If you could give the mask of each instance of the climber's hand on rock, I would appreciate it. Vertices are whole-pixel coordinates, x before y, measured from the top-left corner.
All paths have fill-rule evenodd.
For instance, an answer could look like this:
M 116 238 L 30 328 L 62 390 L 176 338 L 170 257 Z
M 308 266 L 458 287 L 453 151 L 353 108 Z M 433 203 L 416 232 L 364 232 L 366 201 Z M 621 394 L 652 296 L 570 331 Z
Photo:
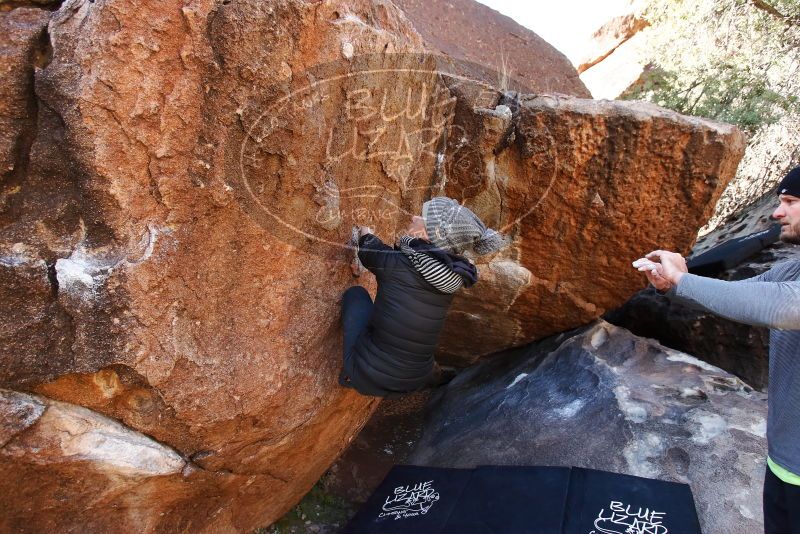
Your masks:
M 359 226 L 358 231 L 359 229 L 359 238 L 362 237 L 367 234 L 374 234 L 374 230 L 366 226 Z

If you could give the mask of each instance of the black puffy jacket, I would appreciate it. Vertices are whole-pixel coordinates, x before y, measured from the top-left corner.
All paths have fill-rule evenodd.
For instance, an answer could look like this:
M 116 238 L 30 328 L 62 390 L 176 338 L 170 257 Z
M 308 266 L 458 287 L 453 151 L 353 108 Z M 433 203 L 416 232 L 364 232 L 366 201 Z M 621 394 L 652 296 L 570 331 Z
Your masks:
M 403 252 L 385 244 L 376 235 L 366 234 L 359 239 L 359 260 L 376 276 L 378 288 L 370 321 L 366 330 L 361 333 L 352 350 L 351 384 L 362 394 L 380 396 L 393 392 L 407 392 L 423 388 L 431 384 L 434 371 L 434 354 L 445 318 L 454 297 L 454 293 L 443 293 L 426 281 Z M 448 259 L 457 272 L 465 267 L 477 275 L 473 265 L 461 256 L 454 255 L 428 245 L 432 256 Z M 472 284 L 465 279 L 466 285 Z

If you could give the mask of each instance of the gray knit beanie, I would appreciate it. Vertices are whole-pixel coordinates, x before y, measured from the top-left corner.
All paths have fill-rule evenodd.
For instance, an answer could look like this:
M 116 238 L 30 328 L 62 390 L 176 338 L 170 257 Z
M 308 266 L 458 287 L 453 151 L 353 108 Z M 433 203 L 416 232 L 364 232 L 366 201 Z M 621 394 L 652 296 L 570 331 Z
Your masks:
M 478 256 L 498 251 L 510 243 L 508 239 L 492 229 L 486 227 L 479 217 L 470 210 L 453 199 L 441 196 L 433 198 L 423 204 L 422 212 L 428 237 L 433 244 L 444 250 L 459 254 L 470 247 Z

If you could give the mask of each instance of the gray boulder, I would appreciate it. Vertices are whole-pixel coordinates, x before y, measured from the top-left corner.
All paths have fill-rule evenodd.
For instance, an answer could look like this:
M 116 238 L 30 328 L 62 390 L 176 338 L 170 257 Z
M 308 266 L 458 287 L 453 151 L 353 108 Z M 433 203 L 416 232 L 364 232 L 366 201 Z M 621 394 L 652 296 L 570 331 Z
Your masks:
M 532 344 L 525 351 L 498 357 L 464 371 L 432 397 L 422 438 L 409 458 L 409 463 L 445 467 L 471 467 L 484 464 L 577 466 L 687 483 L 691 485 L 704 533 L 749 534 L 762 531 L 761 495 L 766 457 L 766 397 L 723 370 L 599 320 L 590 326 Z
M 717 315 L 692 308 L 670 300 L 650 287 L 635 294 L 624 306 L 605 315 L 604 319 L 613 324 L 627 329 L 637 336 L 656 339 L 665 346 L 694 355 L 706 362 L 726 370 L 745 381 L 754 388 L 762 391 L 766 390 L 768 382 L 769 331 L 765 328 L 749 326 L 722 318 Z

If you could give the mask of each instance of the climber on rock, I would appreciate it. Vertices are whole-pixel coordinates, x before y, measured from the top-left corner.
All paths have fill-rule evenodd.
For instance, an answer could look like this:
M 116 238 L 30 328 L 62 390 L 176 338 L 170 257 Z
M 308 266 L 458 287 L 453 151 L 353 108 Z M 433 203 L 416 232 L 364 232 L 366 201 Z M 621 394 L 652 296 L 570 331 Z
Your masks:
M 770 328 L 769 359 L 769 383 L 767 437 L 768 453 L 763 498 L 765 534 L 800 533 L 800 259 L 778 263 L 761 275 L 740 281 L 726 281 L 689 274 L 684 258 L 676 253 L 657 249 L 634 262 L 633 266 L 644 272 L 652 285 L 670 298 L 692 307 L 711 312 L 730 320 Z M 781 223 L 780 240 L 800 245 L 800 166 L 788 173 L 778 186 L 779 204 L 771 216 Z
M 353 388 L 364 395 L 381 396 L 398 392 L 408 392 L 435 385 L 438 381 L 438 368 L 434 360 L 434 354 L 444 321 L 455 294 L 462 287 L 469 287 L 477 282 L 478 274 L 475 265 L 462 254 L 468 249 L 478 256 L 495 252 L 507 244 L 508 240 L 494 230 L 488 228 L 472 211 L 447 197 L 436 197 L 423 204 L 422 216 L 414 216 L 404 234 L 400 235 L 394 247 L 387 246 L 367 227 L 359 226 L 353 239 L 356 256 L 351 267 L 355 276 L 361 272 L 359 262 L 376 276 L 378 287 L 374 304 L 365 287 L 356 285 L 346 290 L 342 298 L 342 318 L 344 337 L 344 359 L 339 381 L 342 386 Z

